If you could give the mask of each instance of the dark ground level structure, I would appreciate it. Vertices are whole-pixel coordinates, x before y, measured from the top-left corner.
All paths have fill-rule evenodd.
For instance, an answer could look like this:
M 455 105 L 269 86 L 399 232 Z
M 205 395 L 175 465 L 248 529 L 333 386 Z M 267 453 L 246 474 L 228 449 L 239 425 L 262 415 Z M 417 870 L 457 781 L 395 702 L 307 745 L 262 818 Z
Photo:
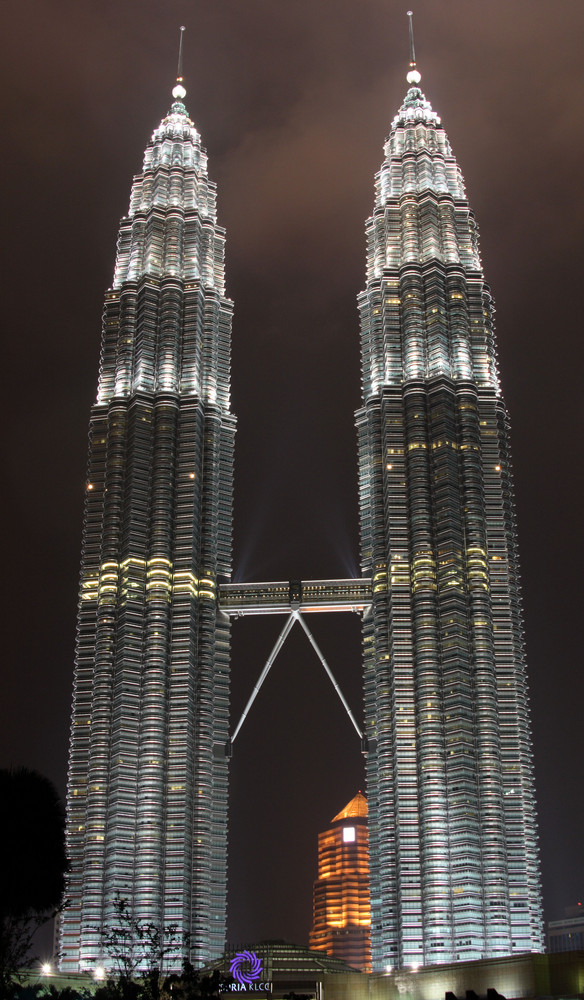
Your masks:
M 447 965 L 428 966 L 421 969 L 369 974 L 341 970 L 344 963 L 305 948 L 280 942 L 265 942 L 245 947 L 260 955 L 273 989 L 262 993 L 241 991 L 234 994 L 240 997 L 269 996 L 273 1000 L 280 1000 L 290 992 L 320 1000 L 455 1000 L 497 1000 L 497 995 L 508 1000 L 531 1000 L 537 998 L 584 998 L 584 951 L 544 955 L 531 954 Z M 40 977 L 49 992 L 49 985 L 87 988 L 93 982 L 87 974 Z M 222 967 L 228 972 L 231 959 L 237 952 L 232 948 L 211 968 Z M 39 975 L 30 973 L 29 983 L 39 981 Z

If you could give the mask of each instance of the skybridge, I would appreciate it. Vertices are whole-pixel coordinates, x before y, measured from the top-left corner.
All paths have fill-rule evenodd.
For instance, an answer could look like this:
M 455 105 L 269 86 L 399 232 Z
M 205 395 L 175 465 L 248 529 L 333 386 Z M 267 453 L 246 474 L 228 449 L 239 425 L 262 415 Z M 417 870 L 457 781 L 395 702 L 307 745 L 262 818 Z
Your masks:
M 222 611 L 230 616 L 275 614 L 290 613 L 295 610 L 305 613 L 343 611 L 363 612 L 372 602 L 372 578 L 360 578 L 358 579 L 318 580 L 304 581 L 298 580 L 257 583 L 237 583 L 221 584 L 219 588 L 219 605 Z
M 222 612 L 230 616 L 286 614 L 286 621 L 267 660 L 226 749 L 227 755 L 231 755 L 231 748 L 263 683 L 294 625 L 298 623 L 305 633 L 327 674 L 364 748 L 365 742 L 362 732 L 322 652 L 316 642 L 303 616 L 308 613 L 350 611 L 362 613 L 372 604 L 372 578 L 352 579 L 304 581 L 297 580 L 257 583 L 240 583 L 222 584 L 219 588 L 219 606 Z

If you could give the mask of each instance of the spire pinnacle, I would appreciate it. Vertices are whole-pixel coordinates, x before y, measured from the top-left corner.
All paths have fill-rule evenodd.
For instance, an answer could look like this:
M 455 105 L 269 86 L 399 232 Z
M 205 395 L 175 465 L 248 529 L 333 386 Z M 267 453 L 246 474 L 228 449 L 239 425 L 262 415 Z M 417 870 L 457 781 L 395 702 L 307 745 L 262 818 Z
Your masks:
M 416 67 L 416 63 L 414 43 L 413 24 L 413 13 L 410 9 L 407 13 L 409 21 L 409 31 L 410 53 L 409 70 L 406 79 L 409 84 L 416 85 L 420 83 L 421 79 L 421 75 Z
M 176 84 L 172 91 L 172 95 L 175 100 L 182 101 L 186 95 L 186 90 L 183 84 L 183 37 L 185 29 L 185 26 L 180 26 L 180 32 L 179 53 L 178 60 Z

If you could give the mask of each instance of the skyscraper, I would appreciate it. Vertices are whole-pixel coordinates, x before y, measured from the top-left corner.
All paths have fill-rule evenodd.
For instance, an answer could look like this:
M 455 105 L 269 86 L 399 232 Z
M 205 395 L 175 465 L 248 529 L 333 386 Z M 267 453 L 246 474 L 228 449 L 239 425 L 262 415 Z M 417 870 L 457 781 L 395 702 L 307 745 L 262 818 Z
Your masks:
M 309 942 L 311 949 L 322 950 L 333 957 L 342 959 L 351 966 L 364 972 L 371 971 L 369 874 L 367 815 L 367 799 L 360 792 L 332 819 L 330 828 L 318 835 L 318 872 L 313 894 L 313 924 Z
M 127 899 L 135 919 L 179 929 L 173 965 L 182 959 L 182 935 L 190 935 L 189 956 L 196 965 L 222 954 L 225 939 L 230 614 L 288 614 L 288 618 L 231 741 L 292 627 L 300 622 L 325 668 L 331 673 L 303 618 L 309 611 L 364 611 L 364 673 L 373 969 L 386 969 L 543 950 L 543 937 L 528 703 L 523 645 L 507 414 L 498 379 L 491 296 L 482 273 L 476 228 L 461 174 L 440 121 L 420 89 L 412 45 L 408 92 L 390 130 L 367 231 L 367 285 L 360 297 L 363 399 L 357 418 L 359 441 L 362 579 L 230 584 L 234 417 L 229 410 L 231 304 L 224 293 L 224 232 L 216 223 L 215 196 L 199 134 L 187 114 L 180 73 L 170 111 L 153 134 L 121 225 L 113 283 L 106 295 L 98 394 L 91 419 L 68 795 L 67 842 L 71 865 L 61 936 L 62 969 L 90 968 L 102 960 L 102 934 L 116 924 L 116 898 Z
M 370 847 L 373 968 L 383 969 L 544 950 L 528 702 L 525 669 L 507 412 L 499 384 L 493 327 L 493 302 L 482 272 L 477 232 L 460 171 L 439 118 L 420 89 L 412 43 L 409 88 L 386 141 L 384 161 L 376 178 L 374 211 L 367 223 L 367 285 L 361 297 L 362 408 L 358 411 L 362 573 L 372 577 L 373 604 L 364 618 L 364 671 Z
M 177 953 L 182 951 L 182 934 L 191 935 L 191 957 L 197 964 L 222 952 L 225 938 L 229 621 L 217 608 L 217 585 L 230 574 L 233 441 L 235 424 L 230 408 L 230 337 L 232 305 L 224 293 L 224 230 L 217 225 L 215 185 L 207 177 L 207 156 L 183 102 L 185 92 L 180 71 L 170 111 L 153 134 L 145 153 L 142 172 L 134 178 L 128 214 L 121 222 L 113 282 L 105 298 L 98 394 L 91 415 L 69 774 L 67 842 L 71 866 L 61 929 L 61 967 L 67 971 L 92 967 L 102 959 L 101 937 L 115 921 L 115 899 L 127 899 L 135 919 L 178 928 Z

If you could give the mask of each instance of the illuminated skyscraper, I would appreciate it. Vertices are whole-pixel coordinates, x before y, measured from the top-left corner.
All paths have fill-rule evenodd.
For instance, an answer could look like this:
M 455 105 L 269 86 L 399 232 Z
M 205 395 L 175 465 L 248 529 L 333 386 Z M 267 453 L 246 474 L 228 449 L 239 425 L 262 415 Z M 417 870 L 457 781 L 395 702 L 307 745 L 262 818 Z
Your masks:
M 226 905 L 229 654 L 229 614 L 286 614 L 288 618 L 230 742 L 232 742 L 290 630 L 299 622 L 330 675 L 330 670 L 305 621 L 307 612 L 364 610 L 364 669 L 373 969 L 383 969 L 544 950 L 527 689 L 525 673 L 507 416 L 497 374 L 492 301 L 481 270 L 476 229 L 461 175 L 442 125 L 419 88 L 412 44 L 409 90 L 391 129 L 377 181 L 374 213 L 367 223 L 367 286 L 361 297 L 363 402 L 357 416 L 359 439 L 362 579 L 230 584 L 234 418 L 229 409 L 231 302 L 224 296 L 224 232 L 216 223 L 215 192 L 199 134 L 187 114 L 181 75 L 170 111 L 153 134 L 121 225 L 113 283 L 106 295 L 98 395 L 92 409 L 69 774 L 67 843 L 71 863 L 61 937 L 62 969 L 90 968 L 102 960 L 102 935 L 116 923 L 116 898 L 127 898 L 134 918 L 190 935 L 190 959 L 198 965 L 223 953 Z M 180 964 L 182 947 L 178 945 L 171 964 Z M 355 821 L 358 847 L 364 833 Z
M 392 126 L 376 182 L 374 211 L 367 223 L 367 285 L 359 300 L 362 332 L 362 407 L 358 412 L 362 572 L 373 579 L 373 605 L 364 620 L 364 667 L 370 850 L 373 967 L 379 969 L 544 950 L 528 700 L 525 671 L 507 411 L 499 385 L 493 328 L 493 303 L 482 272 L 476 227 L 460 171 L 441 123 L 420 89 L 412 45 L 408 92 Z
M 322 950 L 333 957 L 342 959 L 351 966 L 364 972 L 371 971 L 370 930 L 369 870 L 367 816 L 367 799 L 359 792 L 331 822 L 331 828 L 318 835 L 318 875 L 314 885 L 313 908 L 313 924 L 309 944 L 311 949 Z
M 224 231 L 216 224 L 216 188 L 207 176 L 207 156 L 183 102 L 185 91 L 179 74 L 172 107 L 152 136 L 145 153 L 142 172 L 134 178 L 128 215 L 121 222 L 113 283 L 106 295 L 98 392 L 91 416 L 69 776 L 67 843 L 71 864 L 61 931 L 61 967 L 66 970 L 93 967 L 101 960 L 101 934 L 113 925 L 116 895 L 128 900 L 134 917 L 190 934 L 195 964 L 221 954 L 225 940 L 229 622 L 216 605 L 217 584 L 230 576 L 233 439 L 236 424 L 229 408 L 231 303 L 224 295 Z

